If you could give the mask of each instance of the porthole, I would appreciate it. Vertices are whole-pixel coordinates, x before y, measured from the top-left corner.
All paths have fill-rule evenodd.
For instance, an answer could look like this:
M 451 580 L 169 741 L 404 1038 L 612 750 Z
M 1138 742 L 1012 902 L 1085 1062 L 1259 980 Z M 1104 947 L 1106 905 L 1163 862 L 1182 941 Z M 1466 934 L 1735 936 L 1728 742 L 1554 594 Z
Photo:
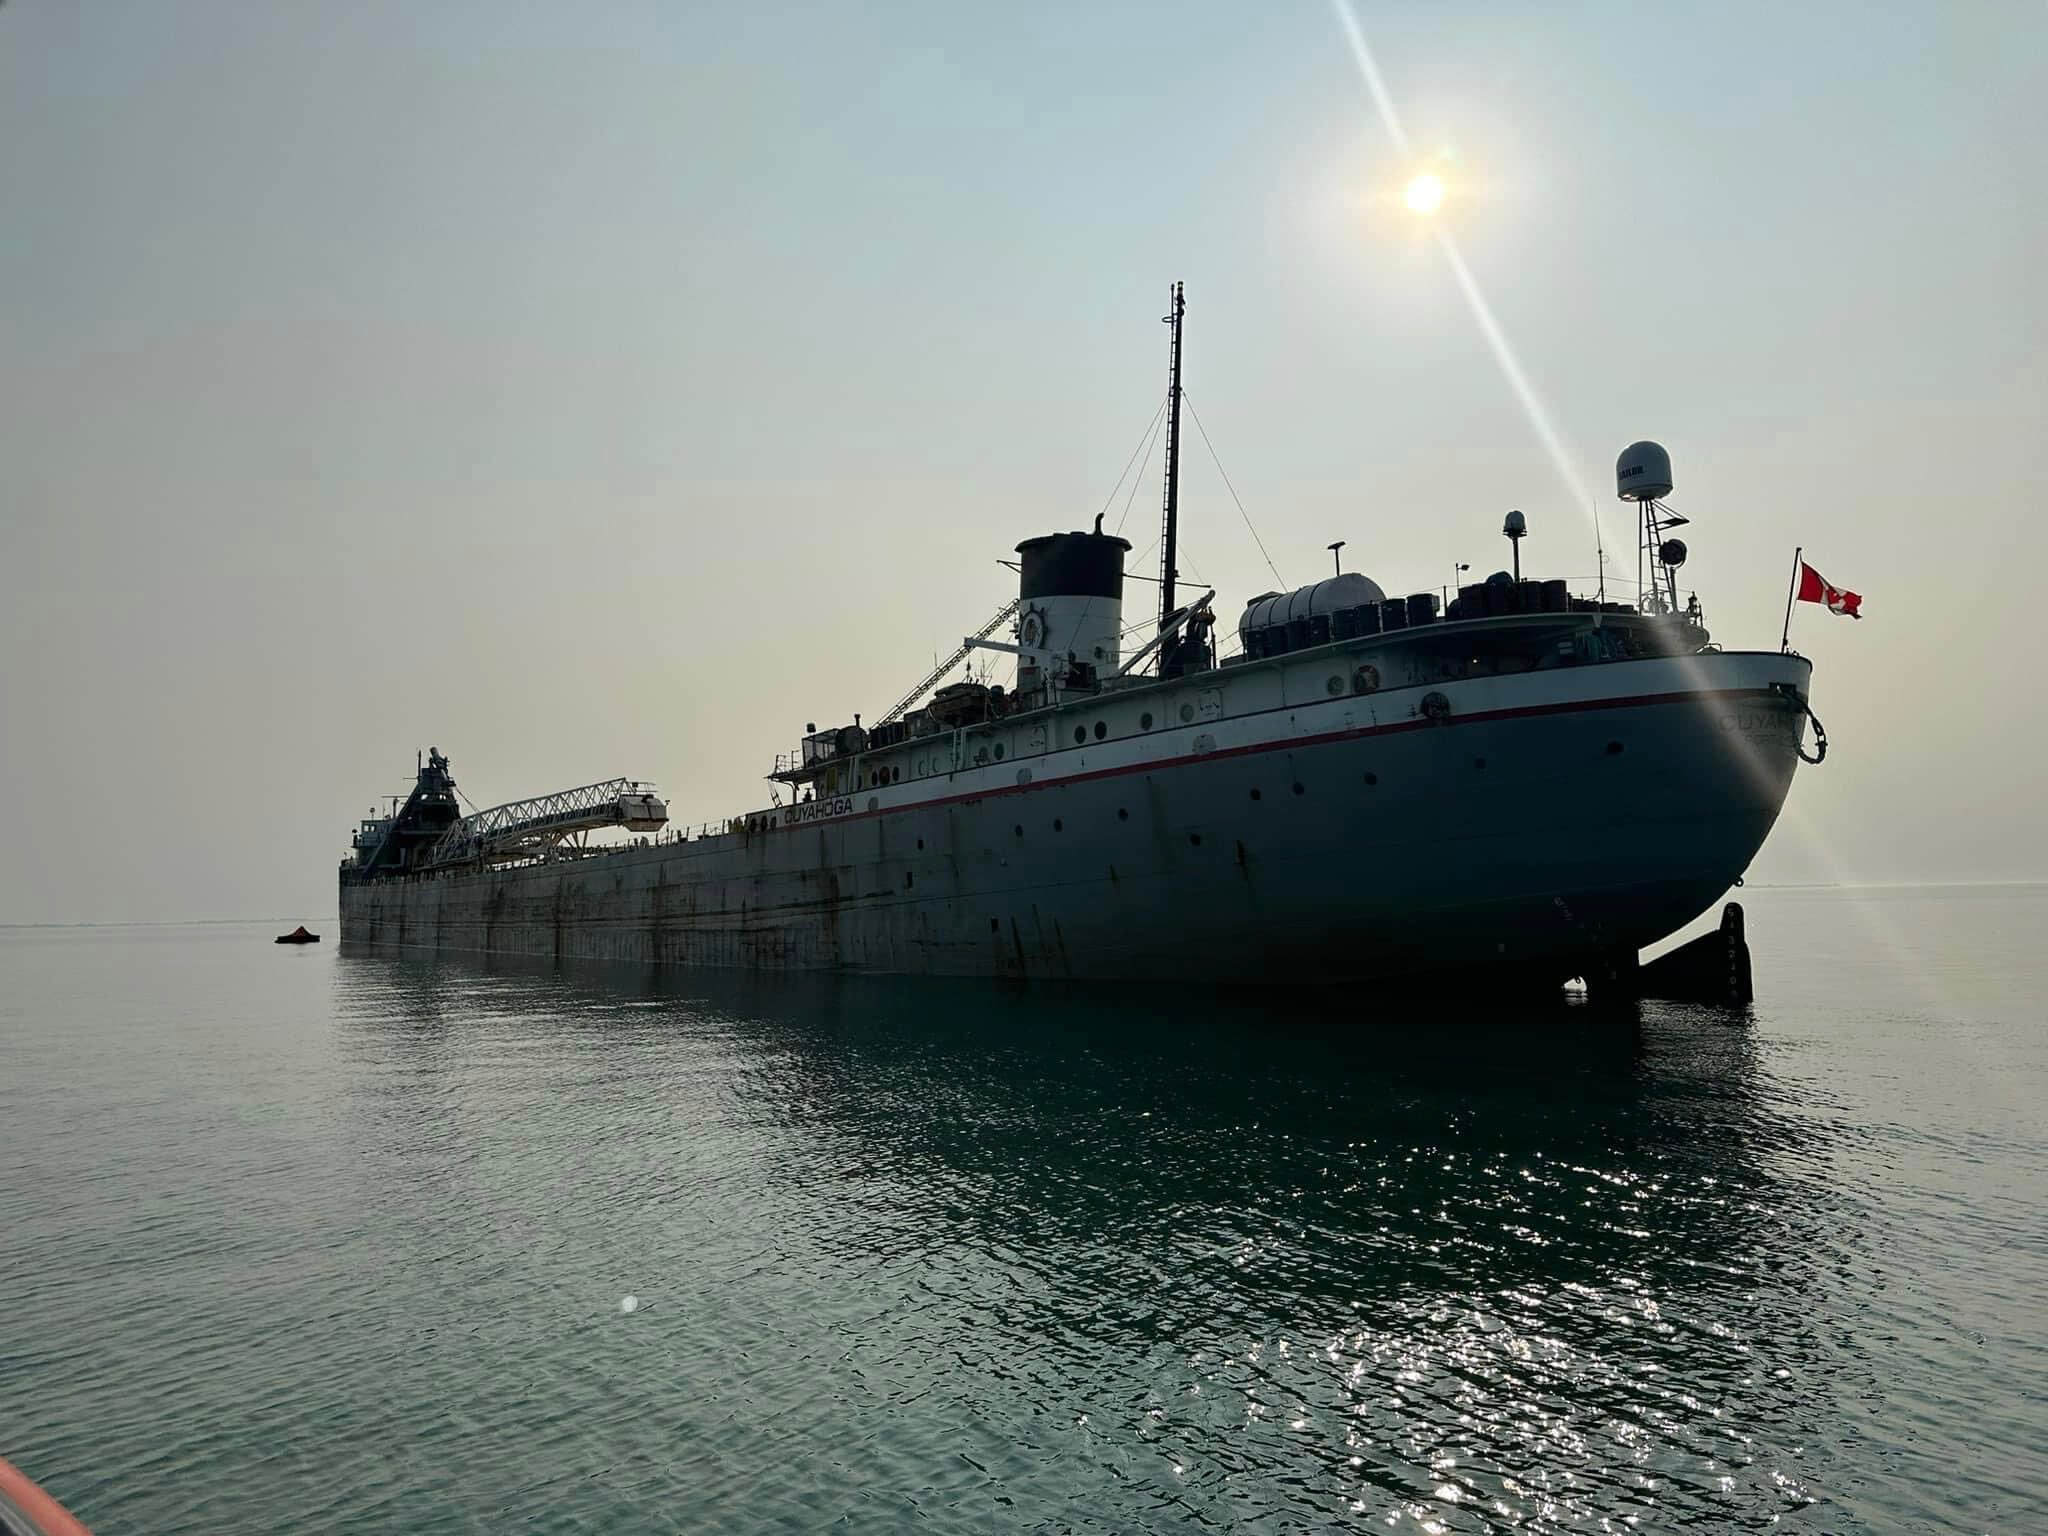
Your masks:
M 1344 679 L 1340 676 L 1333 675 L 1328 678 L 1326 685 L 1326 692 L 1333 697 L 1343 694 L 1346 690 Z
M 1063 819 L 1059 818 L 1055 818 L 1052 825 L 1055 832 L 1063 832 Z
M 1086 727 L 1077 726 L 1074 733 L 1074 737 L 1076 744 L 1085 744 L 1087 737 Z
M 1201 834 L 1197 832 L 1190 832 L 1190 842 L 1192 846 L 1200 847 L 1202 840 Z
M 1117 814 L 1119 821 L 1127 821 L 1129 814 L 1127 808 L 1119 807 Z
M 1368 771 L 1363 776 L 1363 782 L 1368 787 L 1376 786 L 1379 781 L 1376 773 Z
M 977 749 L 975 760 L 977 764 L 986 764 L 989 760 L 989 755 L 987 747 Z
M 995 917 L 990 917 L 990 924 L 991 932 L 1000 932 L 1000 924 L 999 919 Z
M 1149 731 L 1153 728 L 1154 720 L 1152 715 L 1149 711 L 1141 714 L 1139 723 L 1141 730 Z
M 1605 751 L 1607 755 L 1619 755 L 1624 751 L 1623 743 L 1618 740 L 1611 740 L 1606 744 Z
M 925 846 L 924 840 L 921 837 L 916 840 L 916 847 L 918 851 L 923 851 Z
M 1101 740 L 1105 738 L 1107 733 L 1106 723 L 1102 721 L 1097 721 L 1094 726 L 1094 735 L 1097 740 Z
M 872 812 L 878 809 L 878 799 L 875 797 L 869 797 L 867 804 L 867 810 Z
M 1293 794 L 1298 797 L 1305 795 L 1305 785 L 1297 780 L 1291 786 Z
M 1184 723 L 1192 722 L 1195 716 L 1194 706 L 1190 703 L 1183 703 L 1179 709 L 1179 717 Z
M 993 749 L 994 758 L 999 761 L 1004 757 L 1005 751 L 1005 746 L 1001 743 L 997 743 Z
M 1484 757 L 1476 757 L 1473 761 L 1474 768 L 1478 770 L 1482 770 L 1486 768 L 1488 760 Z
M 1016 824 L 1013 828 L 1013 832 L 1016 838 L 1021 839 L 1024 834 L 1024 830 L 1020 824 Z
M 1258 788 L 1254 787 L 1249 792 L 1249 796 L 1252 801 L 1258 801 L 1262 799 L 1262 791 Z

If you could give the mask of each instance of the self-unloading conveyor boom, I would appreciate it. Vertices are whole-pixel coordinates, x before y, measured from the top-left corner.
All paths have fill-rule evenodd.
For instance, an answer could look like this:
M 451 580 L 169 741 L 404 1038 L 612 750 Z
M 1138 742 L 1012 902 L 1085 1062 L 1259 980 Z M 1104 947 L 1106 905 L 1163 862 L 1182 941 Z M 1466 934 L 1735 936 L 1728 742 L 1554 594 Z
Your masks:
M 499 806 L 472 814 L 453 824 L 433 847 L 426 862 L 429 866 L 476 862 L 495 863 L 532 858 L 548 853 L 567 839 L 598 829 L 618 826 L 630 831 L 655 831 L 667 823 L 667 807 L 649 784 L 620 778 Z
M 996 612 L 975 634 L 964 641 L 959 648 L 938 665 L 886 713 L 872 723 L 877 726 L 890 723 L 900 717 L 935 687 L 938 682 L 967 656 L 977 642 L 985 638 L 1017 613 L 1022 599 L 1012 599 Z

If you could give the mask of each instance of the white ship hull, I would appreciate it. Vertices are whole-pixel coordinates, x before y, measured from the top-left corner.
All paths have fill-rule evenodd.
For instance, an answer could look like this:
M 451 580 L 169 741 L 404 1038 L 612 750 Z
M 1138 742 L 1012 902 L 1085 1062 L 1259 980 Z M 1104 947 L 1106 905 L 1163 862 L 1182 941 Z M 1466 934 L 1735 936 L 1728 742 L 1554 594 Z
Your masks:
M 906 744 L 894 756 L 900 774 L 748 818 L 740 831 L 511 868 L 454 870 L 341 884 L 343 941 L 482 952 L 750 968 L 1255 984 L 1361 982 L 1444 975 L 1549 984 L 1662 939 L 1706 910 L 1743 873 L 1780 813 L 1798 760 L 1810 666 L 1793 654 L 1711 652 L 1435 682 L 1403 674 L 1399 686 L 1358 692 L 1361 663 L 1397 670 L 1385 637 L 1172 680 Z M 1449 707 L 1442 721 L 1423 713 L 1431 694 Z

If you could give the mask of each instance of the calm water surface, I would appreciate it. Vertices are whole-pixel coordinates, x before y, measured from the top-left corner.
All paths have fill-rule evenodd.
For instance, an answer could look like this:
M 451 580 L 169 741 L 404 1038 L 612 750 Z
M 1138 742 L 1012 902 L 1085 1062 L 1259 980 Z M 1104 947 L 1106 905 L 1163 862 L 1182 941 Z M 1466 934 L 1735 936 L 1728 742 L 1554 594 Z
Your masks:
M 2041 1010 L 2048 887 L 1747 891 L 1761 1000 L 1747 1022 L 1664 1004 L 1615 1022 L 1581 1009 L 1478 1018 L 1413 1011 L 1369 1020 L 1328 1000 L 1000 995 L 975 985 L 763 982 L 276 949 L 265 926 L 0 931 L 0 1444 L 106 1536 L 122 1532 L 989 1530 L 2048 1530 L 2048 1047 Z

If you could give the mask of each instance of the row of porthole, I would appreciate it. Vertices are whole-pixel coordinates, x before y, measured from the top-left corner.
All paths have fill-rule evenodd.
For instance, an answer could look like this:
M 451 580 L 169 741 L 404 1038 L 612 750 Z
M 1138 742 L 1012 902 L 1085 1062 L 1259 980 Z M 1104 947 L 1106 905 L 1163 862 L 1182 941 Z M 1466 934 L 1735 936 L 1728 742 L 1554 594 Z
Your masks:
M 1620 755 L 1625 748 L 1619 740 L 1610 740 L 1605 747 L 1606 755 Z M 1362 777 L 1362 782 L 1368 788 L 1377 786 L 1379 781 L 1376 773 L 1367 770 Z M 1306 793 L 1305 784 L 1295 780 L 1291 786 L 1293 795 L 1302 796 Z M 1253 801 L 1262 800 L 1262 791 L 1255 786 L 1248 792 Z M 1128 808 L 1118 807 L 1117 816 L 1120 821 L 1127 821 L 1129 817 Z M 1057 833 L 1064 830 L 1063 818 L 1054 818 L 1053 831 Z M 1473 759 L 1475 769 L 1483 769 L 1487 766 L 1484 756 Z M 1019 840 L 1024 836 L 1022 824 L 1014 824 L 1013 833 Z M 1192 845 L 1200 846 L 1200 833 L 1190 833 Z M 925 841 L 921 837 L 916 840 L 917 851 L 924 851 Z M 869 810 L 876 809 L 871 800 Z M 906 875 L 906 886 L 910 879 Z
M 1379 781 L 1376 773 L 1368 771 L 1363 776 L 1363 783 L 1368 787 L 1375 787 Z M 1064 819 L 1056 817 L 1051 825 L 1055 833 L 1064 831 Z M 1119 821 L 1128 821 L 1129 815 L 1127 807 L 1118 807 L 1117 814 Z M 1305 786 L 1297 780 L 1292 787 L 1294 795 L 1306 794 Z M 1013 835 L 1020 839 L 1025 835 L 1022 823 L 1013 825 Z M 1191 845 L 1200 846 L 1201 838 L 1200 833 L 1190 833 Z M 925 850 L 925 840 L 921 837 L 916 840 L 916 849 L 921 852 Z M 1255 787 L 1251 792 L 1251 798 L 1257 800 L 1261 798 L 1261 792 Z
M 1368 771 L 1363 776 L 1363 783 L 1368 787 L 1375 787 L 1379 783 L 1377 773 Z M 1117 816 L 1120 821 L 1128 821 L 1129 813 L 1127 807 L 1118 807 Z M 1291 786 L 1295 795 L 1305 795 L 1305 786 L 1298 781 Z M 1022 824 L 1013 824 L 1013 835 L 1021 839 L 1025 833 Z M 1053 830 L 1058 833 L 1064 830 L 1063 818 L 1054 818 Z M 918 838 L 916 842 L 917 851 L 923 851 L 925 846 L 924 839 Z M 1251 798 L 1257 800 L 1261 798 L 1261 791 L 1255 788 L 1251 792 Z
M 1306 794 L 1305 785 L 1296 780 L 1292 785 L 1292 793 L 1296 796 L 1301 796 Z M 1250 799 L 1256 802 L 1262 800 L 1262 790 L 1254 786 L 1249 793 Z
M 900 766 L 871 773 L 868 780 L 870 788 L 885 782 L 899 782 L 901 777 Z M 1611 740 L 1605 745 L 1606 755 L 1620 755 L 1624 749 L 1621 741 Z M 1475 769 L 1485 770 L 1488 761 L 1483 757 L 1477 757 L 1472 760 Z M 993 749 L 995 760 L 1001 760 L 1004 754 L 1003 744 L 997 742 Z M 1095 729 L 1099 740 L 1107 732 L 1103 722 L 1097 722 Z M 1077 728 L 1076 735 L 1077 743 L 1085 741 L 1086 728 Z M 1376 775 L 1368 773 L 1364 780 L 1369 786 L 1377 782 Z M 1305 793 L 1304 787 L 1297 782 L 1293 787 L 1293 793 L 1300 795 Z M 1141 724 L 1149 730 L 1150 714 L 1141 717 Z M 1255 800 L 1261 799 L 1261 791 L 1253 789 L 1250 797 Z M 1184 713 L 1191 711 L 1191 706 L 1183 706 Z
M 977 764 L 1004 760 L 1006 751 L 1004 742 L 996 742 L 989 747 L 977 748 L 975 760 Z M 1192 723 L 1197 715 L 1193 704 L 1182 704 L 1178 710 L 1182 723 Z M 1076 745 L 1086 745 L 1091 730 L 1087 725 L 1075 727 L 1074 740 Z M 1148 710 L 1139 716 L 1139 728 L 1143 731 L 1151 731 L 1156 723 L 1153 716 Z M 1093 724 L 1093 737 L 1098 741 L 1106 739 L 1108 732 L 1107 722 L 1099 720 Z M 922 760 L 919 765 L 919 772 L 927 771 Z M 879 781 L 870 776 L 870 785 Z M 896 770 L 899 779 L 901 770 Z
M 1155 720 L 1150 711 L 1142 712 L 1138 722 L 1139 730 L 1149 732 L 1154 728 Z M 1099 720 L 1093 723 L 1092 733 L 1095 740 L 1104 740 L 1109 732 L 1106 721 Z M 1183 723 L 1192 723 L 1195 718 L 1195 707 L 1191 704 L 1182 704 L 1178 712 Z M 1090 735 L 1090 727 L 1077 725 L 1074 732 L 1075 745 L 1085 745 Z
M 1377 773 L 1368 771 L 1363 776 L 1363 783 L 1368 787 L 1375 787 L 1379 783 Z M 1296 780 L 1291 787 L 1293 795 L 1302 796 L 1306 795 L 1306 785 Z M 1056 833 L 1064 830 L 1063 818 L 1054 818 L 1051 829 Z M 1020 824 L 1013 824 L 1013 835 L 1020 840 L 1024 835 L 1024 827 Z M 1117 816 L 1120 821 L 1127 821 L 1129 817 L 1128 808 L 1118 807 Z M 1255 787 L 1250 792 L 1250 798 L 1255 801 L 1262 799 L 1262 791 Z M 1191 834 L 1192 839 L 1198 846 L 1200 841 L 1199 834 Z M 923 840 L 919 839 L 917 845 L 921 852 L 924 846 Z M 1484 760 L 1478 761 L 1482 767 Z
M 998 741 L 990 748 L 978 749 L 976 763 L 1004 760 L 1006 746 Z M 1183 702 L 1178 711 L 1182 723 L 1192 723 L 1196 713 L 1193 704 Z M 869 778 L 870 788 L 882 782 L 900 781 L 901 769 L 887 770 L 892 776 L 886 780 L 873 773 Z M 1139 716 L 1139 730 L 1150 731 L 1155 723 L 1153 715 L 1147 710 Z M 1077 725 L 1074 734 L 1075 745 L 1085 745 L 1089 737 L 1089 727 Z M 1109 729 L 1105 721 L 1097 720 L 1093 726 L 1094 739 L 1105 740 Z M 1332 676 L 1328 682 L 1328 691 L 1334 695 L 1344 691 L 1343 678 Z M 1613 753 L 1620 751 L 1618 743 L 1609 743 L 1608 752 Z

